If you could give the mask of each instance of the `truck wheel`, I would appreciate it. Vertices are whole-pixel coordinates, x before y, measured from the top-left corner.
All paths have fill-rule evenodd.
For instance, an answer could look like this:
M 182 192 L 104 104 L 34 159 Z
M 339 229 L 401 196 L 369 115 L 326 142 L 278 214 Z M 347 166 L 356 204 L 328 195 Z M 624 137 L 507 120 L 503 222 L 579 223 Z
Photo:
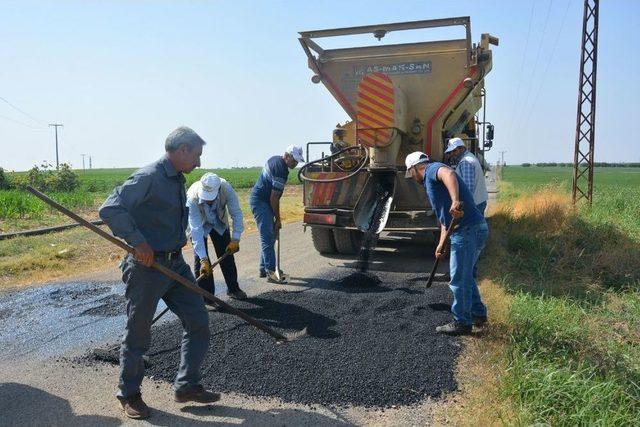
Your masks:
M 359 251 L 362 238 L 362 233 L 358 231 L 352 230 L 346 230 L 334 229 L 333 232 L 335 241 L 335 245 L 337 249 L 338 253 L 348 255 L 356 254 Z
M 322 254 L 331 254 L 336 253 L 336 248 L 333 234 L 331 229 L 327 228 L 315 227 L 311 227 L 311 234 L 314 247 L 316 251 Z

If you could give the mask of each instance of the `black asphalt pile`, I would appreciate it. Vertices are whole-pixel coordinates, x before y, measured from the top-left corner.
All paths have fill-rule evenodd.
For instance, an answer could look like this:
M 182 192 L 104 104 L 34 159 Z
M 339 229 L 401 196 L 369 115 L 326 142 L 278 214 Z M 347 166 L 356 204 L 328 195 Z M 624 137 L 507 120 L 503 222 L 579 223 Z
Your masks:
M 217 391 L 242 393 L 247 395 L 277 397 L 289 402 L 340 406 L 357 405 L 372 407 L 385 407 L 415 403 L 429 396 L 437 397 L 456 388 L 453 372 L 460 345 L 455 338 L 436 335 L 433 328 L 448 321 L 450 315 L 444 311 L 431 309 L 430 304 L 449 304 L 449 296 L 446 287 L 433 287 L 427 295 L 400 285 L 374 283 L 369 292 L 345 288 L 342 279 L 327 287 L 295 292 L 269 292 L 243 302 L 232 302 L 235 306 L 278 330 L 288 332 L 308 327 L 308 336 L 279 346 L 270 337 L 229 314 L 211 313 L 211 346 L 203 365 L 203 384 Z M 145 373 L 157 379 L 173 381 L 179 362 L 179 347 L 182 335 L 181 323 L 174 321 L 155 326 L 152 333 L 152 345 L 149 352 L 150 366 Z M 347 280 L 354 283 L 356 275 Z
M 125 314 L 126 301 L 124 295 L 113 294 L 104 297 L 94 302 L 99 305 L 83 311 L 80 315 L 85 316 L 95 316 L 110 317 Z
M 369 272 L 364 272 L 358 271 L 340 279 L 339 284 L 343 287 L 354 289 L 358 289 L 369 290 L 374 287 L 379 287 L 382 282 L 380 278 L 374 274 Z

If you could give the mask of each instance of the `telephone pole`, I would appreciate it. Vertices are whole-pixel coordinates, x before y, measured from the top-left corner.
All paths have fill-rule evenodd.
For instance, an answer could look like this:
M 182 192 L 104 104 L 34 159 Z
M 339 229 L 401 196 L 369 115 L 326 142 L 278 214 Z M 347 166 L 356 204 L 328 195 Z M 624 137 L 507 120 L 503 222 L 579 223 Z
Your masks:
M 501 155 L 501 162 L 502 166 L 505 166 L 504 153 L 506 153 L 506 151 L 500 151 Z
M 86 154 L 81 154 L 82 158 L 82 160 L 83 172 L 85 169 L 85 158 Z
M 89 156 L 89 169 L 92 169 L 92 158 L 93 157 Z
M 63 127 L 63 124 L 62 124 L 52 123 L 54 124 L 49 124 L 49 127 L 54 127 L 55 129 L 55 137 L 56 157 L 56 168 L 58 171 L 59 167 L 59 163 L 58 144 L 58 127 Z

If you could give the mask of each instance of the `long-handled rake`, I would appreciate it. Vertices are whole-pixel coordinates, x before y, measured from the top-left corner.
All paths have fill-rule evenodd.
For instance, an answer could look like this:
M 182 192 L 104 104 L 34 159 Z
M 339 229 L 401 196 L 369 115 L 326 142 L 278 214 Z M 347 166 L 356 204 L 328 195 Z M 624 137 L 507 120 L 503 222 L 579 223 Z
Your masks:
M 440 260 L 444 257 L 446 250 L 447 243 L 449 240 L 450 236 L 458 222 L 457 218 L 453 218 L 449 226 L 446 231 L 443 249 L 441 254 L 434 259 L 434 264 L 426 285 L 426 288 L 430 288 L 434 279 Z
M 228 313 L 239 317 L 249 324 L 259 329 L 273 337 L 279 343 L 288 342 L 299 338 L 307 334 L 306 327 L 302 330 L 296 332 L 283 334 L 267 326 L 256 319 L 237 309 L 208 292 L 189 280 L 176 273 L 170 269 L 154 261 L 151 267 L 159 271 L 163 274 L 220 306 Z M 44 194 L 32 187 L 28 185 L 27 190 L 34 195 L 52 207 L 71 218 L 92 231 L 128 252 L 134 254 L 134 248 L 96 226 L 48 197 Z

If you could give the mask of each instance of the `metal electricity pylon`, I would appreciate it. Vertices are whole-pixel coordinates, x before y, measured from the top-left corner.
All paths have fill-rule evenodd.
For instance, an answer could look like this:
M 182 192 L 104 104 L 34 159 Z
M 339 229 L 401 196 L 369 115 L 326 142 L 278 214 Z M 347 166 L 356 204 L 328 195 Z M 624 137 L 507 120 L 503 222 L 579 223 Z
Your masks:
M 598 18 L 599 0 L 585 0 L 584 4 L 579 84 L 573 173 L 572 199 L 574 204 L 584 198 L 591 204 L 593 193 L 594 145 L 595 135 L 596 89 L 597 63 L 598 27 Z

